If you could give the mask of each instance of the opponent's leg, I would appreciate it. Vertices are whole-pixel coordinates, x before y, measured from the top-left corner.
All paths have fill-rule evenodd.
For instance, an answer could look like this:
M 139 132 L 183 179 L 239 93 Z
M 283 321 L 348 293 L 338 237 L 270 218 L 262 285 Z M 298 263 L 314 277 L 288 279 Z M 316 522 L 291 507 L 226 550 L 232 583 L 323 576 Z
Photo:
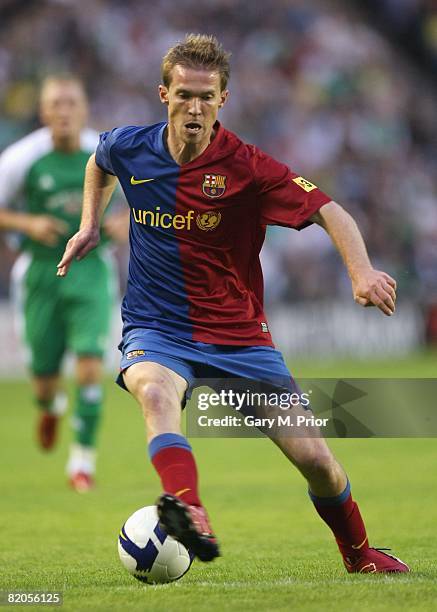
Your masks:
M 65 349 L 65 336 L 62 318 L 62 311 L 59 307 L 59 297 L 52 280 L 53 274 L 50 266 L 44 265 L 39 262 L 33 262 L 22 281 L 26 289 L 21 291 L 24 299 L 18 300 L 18 304 L 24 316 L 24 336 L 29 351 L 30 361 L 29 365 L 32 377 L 35 401 L 39 409 L 37 425 L 37 438 L 42 449 L 51 450 L 55 445 L 60 417 L 66 411 L 67 403 L 65 394 L 59 390 L 59 374 Z
M 346 568 L 350 572 L 372 573 L 377 572 L 404 572 L 409 571 L 408 566 L 398 559 L 379 550 L 369 547 L 365 526 L 357 504 L 352 498 L 348 479 L 343 469 L 334 457 L 323 438 L 319 437 L 281 437 L 273 440 L 291 462 L 296 466 L 308 482 L 310 497 L 319 515 L 331 529 L 336 540 Z M 308 429 L 308 435 L 320 435 L 319 431 Z
M 164 492 L 158 502 L 158 512 L 161 522 L 169 534 L 179 540 L 202 560 L 209 561 L 219 554 L 216 540 L 209 525 L 208 518 L 199 498 L 197 469 L 191 447 L 186 439 L 181 433 L 181 406 L 187 386 L 186 380 L 170 369 L 154 362 L 142 362 L 133 364 L 123 373 L 124 384 L 141 406 L 145 420 L 150 458 L 161 480 Z
M 67 472 L 72 486 L 79 492 L 88 491 L 94 484 L 96 453 L 96 441 L 103 408 L 103 390 L 102 386 L 103 358 L 110 330 L 110 323 L 114 298 L 113 285 L 114 273 L 110 259 L 105 258 L 96 252 L 92 257 L 86 258 L 80 265 L 73 268 L 68 277 L 62 281 L 64 305 L 64 316 L 67 333 L 67 346 L 76 356 L 76 384 L 73 420 L 74 440 L 67 465 Z
M 102 380 L 102 360 L 100 356 L 82 355 L 77 358 L 76 369 L 76 394 L 73 417 L 73 427 L 75 434 L 75 440 L 71 447 L 67 468 L 67 472 L 71 486 L 79 492 L 86 492 L 94 486 L 94 480 L 96 456 L 96 437 L 101 418 L 103 397 Z

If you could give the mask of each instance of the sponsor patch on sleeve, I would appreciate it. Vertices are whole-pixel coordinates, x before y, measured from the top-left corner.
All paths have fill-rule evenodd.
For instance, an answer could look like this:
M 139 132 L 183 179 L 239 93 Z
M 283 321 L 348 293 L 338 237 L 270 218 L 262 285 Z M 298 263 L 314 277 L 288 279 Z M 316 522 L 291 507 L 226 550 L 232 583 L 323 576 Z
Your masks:
M 145 351 L 143 350 L 134 350 L 132 351 L 131 351 L 126 354 L 126 358 L 127 360 L 131 360 L 140 356 L 144 356 L 145 355 Z
M 291 180 L 294 182 L 307 192 L 311 192 L 312 190 L 317 189 L 317 186 L 311 183 L 311 182 L 300 176 L 296 177 Z

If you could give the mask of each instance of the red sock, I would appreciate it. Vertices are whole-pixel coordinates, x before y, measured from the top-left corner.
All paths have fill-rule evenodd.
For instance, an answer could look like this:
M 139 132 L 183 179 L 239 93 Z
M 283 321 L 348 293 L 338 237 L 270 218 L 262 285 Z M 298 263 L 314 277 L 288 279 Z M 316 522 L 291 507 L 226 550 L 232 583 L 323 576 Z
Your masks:
M 198 495 L 198 478 L 196 465 L 194 457 L 191 451 L 181 447 L 170 446 L 162 449 L 155 453 L 152 459 L 153 464 L 160 477 L 164 491 L 176 496 L 189 505 L 201 506 L 202 505 Z
M 312 500 L 319 515 L 332 530 L 341 553 L 345 557 L 354 557 L 361 556 L 362 552 L 368 548 L 368 541 L 365 527 L 357 504 L 353 501 L 350 492 L 348 496 L 342 503 L 329 505 L 323 503 L 323 498 L 319 498 L 311 494 Z

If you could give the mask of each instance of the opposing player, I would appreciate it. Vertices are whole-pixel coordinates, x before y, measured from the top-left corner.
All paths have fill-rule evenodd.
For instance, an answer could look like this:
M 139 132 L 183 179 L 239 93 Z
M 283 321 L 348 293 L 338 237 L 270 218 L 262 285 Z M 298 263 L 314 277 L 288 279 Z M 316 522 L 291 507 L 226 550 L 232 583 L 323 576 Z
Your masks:
M 70 276 L 64 285 L 57 282 L 54 272 L 69 235 L 79 227 L 85 165 L 98 140 L 98 133 L 84 127 L 87 116 L 87 99 L 82 85 L 75 77 L 48 77 L 42 86 L 40 106 L 44 127 L 33 132 L 4 151 L 0 158 L 0 228 L 20 232 L 24 237 L 22 244 L 23 253 L 17 261 L 13 270 L 13 282 L 24 316 L 24 334 L 30 353 L 30 368 L 32 373 L 35 398 L 39 408 L 38 436 L 41 447 L 48 450 L 54 447 L 60 413 L 66 403 L 60 388 L 60 371 L 62 358 L 68 349 L 77 355 L 76 368 L 77 385 L 74 412 L 75 442 L 72 446 L 67 468 L 71 485 L 80 492 L 92 487 L 95 468 L 95 444 L 102 406 L 102 358 L 108 334 L 114 287 L 111 258 L 100 247 L 89 257 L 84 265 L 72 267 Z M 23 209 L 14 209 L 21 201 Z
M 314 185 L 253 146 L 246 144 L 217 121 L 218 110 L 227 102 L 228 56 L 213 37 L 192 34 L 164 56 L 159 97 L 168 110 L 168 121 L 145 127 L 124 127 L 102 134 L 95 156 L 91 157 L 87 167 L 81 229 L 68 243 L 57 273 L 65 277 L 74 258 L 81 259 L 99 243 L 99 221 L 117 177 L 131 206 L 129 282 L 122 309 L 124 323 L 120 382 L 140 403 L 146 422 L 150 456 L 165 492 L 158 501 L 159 518 L 166 529 L 206 562 L 219 554 L 218 544 L 199 496 L 196 465 L 189 443 L 180 431 L 181 408 L 197 377 L 251 379 L 274 385 L 277 380 L 292 380 L 280 353 L 274 349 L 263 310 L 262 277 L 258 255 L 264 239 L 266 225 L 277 224 L 301 230 L 314 221 L 328 232 L 341 255 L 350 274 L 354 299 L 363 306 L 375 305 L 386 315 L 394 314 L 396 283 L 389 275 L 372 268 L 360 233 L 351 216 Z M 408 566 L 396 558 L 370 547 L 357 503 L 352 500 L 348 478 L 322 439 L 279 437 L 273 441 L 306 478 L 315 509 L 333 531 L 348 572 L 407 572 Z

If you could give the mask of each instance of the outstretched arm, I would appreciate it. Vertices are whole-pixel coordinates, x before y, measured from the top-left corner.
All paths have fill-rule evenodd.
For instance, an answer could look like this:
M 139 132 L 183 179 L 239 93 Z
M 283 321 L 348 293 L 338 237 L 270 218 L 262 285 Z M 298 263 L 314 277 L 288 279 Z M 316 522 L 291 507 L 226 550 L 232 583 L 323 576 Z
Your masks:
M 32 214 L 19 211 L 15 211 L 0 207 L 0 230 L 15 231 L 22 233 L 28 236 L 33 240 L 49 246 L 55 246 L 58 242 L 61 236 L 67 234 L 67 226 L 65 222 L 50 215 L 41 214 L 41 215 Z
M 395 312 L 396 290 L 396 281 L 385 272 L 376 270 L 371 265 L 362 236 L 354 220 L 340 205 L 332 201 L 320 208 L 316 214 L 310 220 L 320 225 L 328 233 L 341 256 L 345 264 L 351 279 L 354 299 L 357 303 L 363 306 L 376 306 L 385 314 L 389 316 Z
M 115 187 L 117 180 L 115 176 L 106 173 L 96 164 L 94 155 L 92 155 L 87 164 L 85 175 L 83 203 L 81 224 L 79 230 L 68 242 L 63 256 L 57 267 L 58 268 L 57 275 L 62 277 L 66 275 L 73 259 L 82 259 L 86 254 L 97 246 L 100 240 L 100 222 L 103 214 L 108 204 Z

